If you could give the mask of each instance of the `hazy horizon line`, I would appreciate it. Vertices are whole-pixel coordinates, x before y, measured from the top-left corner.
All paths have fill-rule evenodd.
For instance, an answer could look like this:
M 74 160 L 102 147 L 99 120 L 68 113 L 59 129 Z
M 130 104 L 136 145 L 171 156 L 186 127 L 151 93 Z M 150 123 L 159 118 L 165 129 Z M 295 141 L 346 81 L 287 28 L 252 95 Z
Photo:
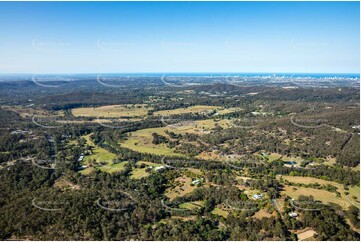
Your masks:
M 72 75 L 70 74 L 77 75 L 88 74 L 92 75 L 107 74 L 339 74 L 346 75 L 344 74 L 360 75 L 360 72 L 261 72 L 263 71 L 257 72 L 241 72 L 243 71 L 238 72 L 234 71 L 230 72 L 204 72 L 201 71 L 197 72 L 53 72 L 45 73 L 47 72 L 41 73 L 37 72 L 31 73 L 1 73 L 0 71 L 0 75 L 54 75 L 63 74 Z

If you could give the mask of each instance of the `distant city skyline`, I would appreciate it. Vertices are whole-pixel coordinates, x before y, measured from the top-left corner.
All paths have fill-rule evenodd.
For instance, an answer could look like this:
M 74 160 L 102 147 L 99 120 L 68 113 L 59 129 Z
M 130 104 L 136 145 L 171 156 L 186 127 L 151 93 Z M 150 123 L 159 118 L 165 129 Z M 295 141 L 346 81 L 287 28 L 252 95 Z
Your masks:
M 177 2 L 0 2 L 0 73 L 148 73 L 328 73 L 332 74 L 345 73 L 360 74 L 360 2 Z

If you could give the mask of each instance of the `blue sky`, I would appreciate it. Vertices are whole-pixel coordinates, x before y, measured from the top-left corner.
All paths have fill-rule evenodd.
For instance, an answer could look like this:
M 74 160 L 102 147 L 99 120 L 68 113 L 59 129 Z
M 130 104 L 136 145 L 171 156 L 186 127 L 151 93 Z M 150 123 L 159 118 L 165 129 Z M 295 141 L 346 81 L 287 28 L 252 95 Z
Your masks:
M 359 2 L 176 2 L 26 2 L 0 2 L 0 73 L 73 73 L 140 72 L 262 72 L 359 73 L 360 59 L 360 10 Z

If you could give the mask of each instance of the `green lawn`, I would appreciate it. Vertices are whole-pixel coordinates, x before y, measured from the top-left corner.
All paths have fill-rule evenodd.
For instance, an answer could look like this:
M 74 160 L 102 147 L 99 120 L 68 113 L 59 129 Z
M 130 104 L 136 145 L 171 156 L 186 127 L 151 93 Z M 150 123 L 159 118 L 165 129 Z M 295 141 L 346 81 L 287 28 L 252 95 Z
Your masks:
M 123 169 L 125 164 L 124 162 L 117 164 L 113 164 L 113 159 L 115 159 L 116 155 L 103 148 L 100 147 L 94 144 L 90 138 L 90 133 L 89 135 L 83 136 L 82 137 L 86 140 L 87 144 L 93 147 L 91 155 L 87 155 L 84 157 L 84 161 L 80 164 L 89 166 L 91 160 L 95 160 L 97 163 L 104 162 L 107 164 L 103 166 L 99 165 L 95 166 L 95 169 L 99 169 L 102 171 L 111 173 L 122 170 Z M 91 173 L 94 169 L 94 168 L 90 167 L 87 168 L 81 171 L 81 174 L 87 174 Z
M 87 165 L 88 164 L 90 160 L 96 160 L 96 162 L 106 162 L 108 166 L 112 164 L 112 160 L 116 158 L 116 155 L 102 148 L 98 147 L 94 149 L 92 151 L 93 153 L 84 157 L 84 161 Z
M 228 212 L 219 208 L 216 207 L 212 212 L 212 214 L 218 215 L 223 217 L 226 218 L 227 218 L 228 214 Z
M 84 175 L 87 175 L 93 172 L 94 171 L 96 170 L 92 167 L 88 167 L 88 168 L 81 170 L 80 173 Z
M 131 177 L 133 179 L 142 179 L 140 178 L 148 176 L 151 174 L 145 171 L 148 167 L 148 166 L 159 167 L 157 166 L 162 166 L 163 164 L 148 162 L 137 162 L 140 164 L 145 164 L 146 166 L 147 167 L 141 168 L 136 168 L 132 170 L 130 178 Z
M 172 156 L 182 156 L 181 154 L 177 153 L 172 149 L 169 148 L 164 145 L 153 145 L 147 146 L 140 144 L 139 145 L 140 141 L 139 140 L 130 138 L 130 139 L 121 144 L 121 146 L 138 152 L 144 153 L 148 153 L 157 155 Z
M 269 162 L 273 162 L 272 161 L 280 159 L 283 155 L 276 153 L 272 153 L 267 156 Z
M 135 179 L 140 179 L 142 178 L 150 175 L 150 173 L 146 172 L 146 168 L 138 168 L 134 169 L 131 173 L 131 174 L 130 178 Z
M 201 206 L 202 206 L 204 202 L 202 201 L 196 201 L 194 202 L 190 202 L 184 203 L 179 205 L 180 208 L 183 208 L 191 210 L 199 208 L 201 208 Z
M 116 159 L 116 155 L 103 148 L 100 147 L 94 144 L 90 137 L 91 134 L 85 136 L 81 136 L 87 141 L 87 144 L 93 147 L 91 155 L 86 155 L 84 158 L 84 163 L 87 164 L 88 164 L 90 160 L 96 160 L 96 162 L 106 162 L 108 166 L 112 165 L 112 161 L 115 157 Z
M 351 186 L 353 187 L 349 187 L 349 193 L 348 197 L 352 202 L 355 205 L 357 205 L 357 207 L 360 207 L 360 187 L 358 186 Z M 355 200 L 353 197 L 354 195 L 356 198 Z
M 125 169 L 125 165 L 128 163 L 125 161 L 117 164 L 113 164 L 110 166 L 97 167 L 100 168 L 98 169 L 105 172 L 112 173 L 121 171 Z

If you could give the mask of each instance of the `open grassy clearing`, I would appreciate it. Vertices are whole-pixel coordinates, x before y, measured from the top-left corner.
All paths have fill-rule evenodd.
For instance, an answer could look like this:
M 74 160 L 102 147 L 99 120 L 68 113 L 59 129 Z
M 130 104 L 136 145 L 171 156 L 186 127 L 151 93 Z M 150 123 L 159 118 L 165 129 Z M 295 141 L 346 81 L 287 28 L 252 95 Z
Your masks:
M 331 185 L 336 187 L 341 194 L 341 198 L 336 198 L 336 194 L 323 190 L 317 189 L 307 190 L 308 193 L 312 192 L 317 193 L 317 191 L 323 192 L 327 192 L 322 199 L 317 199 L 325 203 L 330 202 L 335 202 L 344 207 L 347 207 L 351 205 L 351 203 L 359 207 L 360 195 L 360 186 L 355 186 L 349 187 L 349 195 L 345 194 L 346 190 L 345 190 L 343 185 L 339 183 L 310 177 L 294 176 L 282 176 L 283 180 L 287 180 L 290 182 L 306 184 L 317 183 L 323 185 Z M 312 189 L 310 188 L 303 188 L 299 187 L 301 194 L 303 189 Z M 312 196 L 316 197 L 321 195 L 317 194 Z M 295 195 L 303 195 L 296 192 Z M 280 179 L 280 176 L 278 174 L 277 179 Z M 353 198 L 355 195 L 356 199 Z M 326 199 L 330 199 L 329 201 Z
M 239 181 L 239 180 L 242 181 L 252 180 L 253 178 L 241 176 L 236 176 L 236 180 Z
M 267 156 L 268 160 L 268 161 L 272 162 L 273 161 L 280 159 L 283 155 L 276 153 L 271 153 Z
M 323 165 L 332 166 L 336 164 L 336 158 L 330 158 L 326 159 L 326 161 L 322 163 Z
M 195 216 L 185 216 L 187 217 L 179 216 L 171 216 L 171 219 L 174 220 L 189 221 L 196 221 L 197 217 Z
M 175 153 L 174 149 L 167 148 L 165 144 L 161 144 L 157 145 L 152 143 L 153 137 L 152 138 L 152 133 L 158 133 L 158 134 L 166 136 L 167 135 L 163 132 L 167 129 L 163 127 L 159 128 L 152 128 L 139 130 L 134 132 L 130 133 L 130 137 L 125 141 L 119 144 L 123 147 L 139 152 L 143 153 L 147 153 L 159 155 L 163 155 L 174 156 L 174 155 L 183 156 L 183 155 Z
M 276 204 L 277 206 L 280 211 L 280 212 L 284 212 L 285 202 L 285 198 L 283 197 L 279 198 L 276 199 Z
M 116 156 L 116 155 L 100 147 L 96 146 L 92 151 L 92 154 L 90 155 L 85 156 L 84 160 L 87 164 L 88 163 L 92 160 L 94 160 L 97 162 L 105 162 L 108 164 L 106 165 L 111 165 L 112 161 Z
M 88 135 L 82 136 L 86 141 L 88 145 L 89 145 L 95 148 L 92 149 L 92 154 L 90 155 L 85 156 L 84 160 L 85 162 L 89 162 L 90 160 L 94 160 L 97 162 L 107 162 L 110 166 L 112 162 L 112 161 L 116 156 L 116 155 L 108 151 L 107 150 L 96 145 L 94 143 L 90 138 L 91 134 Z
M 347 209 L 351 204 L 347 199 L 346 197 L 337 197 L 335 193 L 324 190 L 318 189 L 300 187 L 290 186 L 286 185 L 284 188 L 284 191 L 280 191 L 282 195 L 286 195 L 297 200 L 300 195 L 309 196 L 313 196 L 315 200 L 321 201 L 323 204 L 334 203 L 340 205 L 343 209 Z
M 228 212 L 217 207 L 210 213 L 221 216 L 225 218 L 227 218 L 228 214 L 229 214 Z
M 226 161 L 231 162 L 241 161 L 244 156 L 245 155 L 239 154 L 234 154 L 230 155 L 222 154 L 217 150 L 212 150 L 214 151 L 207 152 L 203 152 L 196 156 L 195 157 L 200 159 L 207 160 L 214 160 L 226 162 Z
M 352 171 L 358 171 L 359 173 L 360 169 L 360 165 L 357 166 L 350 169 L 354 170 Z
M 358 186 L 351 186 L 350 188 L 349 186 L 349 190 L 348 193 L 349 191 L 348 199 L 353 202 L 352 203 L 358 207 L 360 207 L 360 187 Z M 356 199 L 354 198 L 355 196 L 356 198 Z
M 244 192 L 248 197 L 249 199 L 253 200 L 253 195 L 256 194 L 261 194 L 261 192 L 264 196 L 265 199 L 267 196 L 265 193 L 257 189 L 252 189 L 248 188 L 250 189 L 244 190 Z
M 203 175 L 203 173 L 200 169 L 192 168 L 187 168 L 187 170 L 196 175 Z
M 336 182 L 328 181 L 327 181 L 320 179 L 310 177 L 294 176 L 282 176 L 283 179 L 291 182 L 298 183 L 306 184 L 317 183 L 323 185 L 331 185 L 337 187 L 339 193 L 340 192 L 341 193 L 341 197 L 346 201 L 350 200 L 353 202 L 351 203 L 359 204 L 360 198 L 360 188 L 359 186 L 355 186 L 349 187 L 349 191 L 348 189 L 349 194 L 347 197 L 345 194 L 346 190 L 344 189 L 344 185 L 341 184 Z M 280 179 L 280 176 L 278 174 L 277 179 Z M 356 199 L 353 198 L 355 195 Z
M 165 144 L 160 144 L 156 145 L 151 142 L 152 141 L 147 141 L 149 137 L 141 137 L 138 139 L 131 138 L 124 142 L 120 144 L 122 147 L 126 148 L 142 153 L 148 153 L 158 155 L 171 156 L 175 156 L 184 157 L 184 155 L 175 152 L 175 150 L 173 149 L 168 148 Z
M 191 178 L 184 175 L 180 177 L 179 177 L 174 180 L 175 186 L 176 187 L 168 188 L 165 192 L 165 196 L 172 200 L 177 197 L 180 197 L 192 192 L 196 187 L 197 186 L 191 186 L 191 182 L 192 180 Z
M 146 170 L 148 167 L 149 166 L 158 167 L 163 165 L 161 164 L 149 162 L 138 162 L 138 164 L 144 164 L 147 166 L 143 168 L 136 168 L 132 170 L 130 178 L 131 177 L 133 179 L 140 179 L 144 177 L 148 176 L 151 174 L 148 172 L 146 172 Z
M 80 163 L 83 165 L 89 166 L 80 172 L 83 174 L 87 174 L 91 173 L 94 168 L 100 169 L 100 170 L 111 173 L 122 170 L 123 169 L 125 164 L 121 163 L 117 164 L 113 164 L 113 159 L 115 159 L 116 155 L 108 151 L 107 150 L 96 145 L 93 142 L 90 138 L 91 134 L 83 136 L 82 136 L 86 141 L 88 145 L 89 145 L 95 148 L 92 149 L 92 154 L 88 155 L 85 156 L 83 162 Z M 96 163 L 102 163 L 100 162 L 106 163 L 105 165 L 95 164 L 97 165 L 91 164 L 94 159 Z M 93 165 L 95 166 L 93 167 L 89 167 Z
M 195 133 L 201 135 L 210 133 L 210 131 L 216 127 L 216 125 L 226 128 L 227 127 L 232 127 L 231 124 L 230 120 L 224 120 L 226 119 L 221 120 L 208 119 L 204 120 L 200 120 L 188 122 L 182 122 L 175 124 L 168 125 L 168 129 L 173 132 L 182 134 L 189 133 Z M 165 123 L 168 119 L 164 119 Z
M 56 180 L 53 186 L 62 190 L 70 189 L 75 190 L 80 190 L 80 186 L 72 183 L 64 179 L 60 179 Z
M 312 240 L 313 236 L 318 233 L 312 229 L 305 229 L 303 230 L 302 230 L 298 232 L 297 233 L 297 237 L 299 241 Z
M 77 140 L 69 140 L 66 145 L 68 147 L 75 145 L 79 145 Z
M 129 133 L 128 139 L 120 143 L 121 146 L 138 152 L 144 153 L 148 153 L 158 155 L 171 156 L 175 156 L 184 157 L 185 155 L 178 153 L 176 153 L 174 149 L 169 148 L 164 144 L 152 144 L 153 138 L 152 134 L 154 133 L 171 138 L 164 132 L 167 130 L 179 134 L 192 133 L 196 133 L 201 135 L 211 131 L 217 124 L 225 128 L 230 122 L 226 120 L 215 121 L 212 119 L 208 120 L 203 120 L 191 122 L 187 122 L 175 125 L 169 127 L 151 128 L 139 130 Z
M 283 156 L 282 154 L 274 153 L 269 153 L 265 151 L 259 151 L 261 152 L 257 152 L 253 154 L 259 157 L 265 158 L 266 159 L 270 162 L 281 159 Z
M 193 201 L 195 202 L 190 202 L 184 203 L 179 205 L 180 208 L 183 208 L 191 210 L 201 208 L 203 206 L 204 202 L 202 201 Z
M 254 214 L 253 217 L 260 219 L 265 218 L 263 217 L 267 218 L 270 218 L 275 216 L 274 213 L 270 214 L 267 210 L 266 208 L 262 209 L 261 209 Z
M 290 167 L 293 165 L 298 166 L 300 166 L 301 163 L 304 159 L 300 157 L 288 156 L 277 153 L 270 153 L 264 152 L 268 154 L 266 155 L 262 155 L 263 152 L 258 152 L 256 155 L 260 157 L 264 157 L 265 158 L 270 162 L 277 160 L 281 160 L 284 161 L 284 165 Z
M 21 107 L 15 106 L 17 107 L 6 108 L 3 110 L 8 110 L 13 111 L 17 113 L 23 118 L 31 117 L 35 115 L 39 117 L 57 117 L 65 115 L 63 111 L 46 111 L 48 110 L 29 108 Z
M 112 173 L 122 171 L 125 169 L 125 165 L 128 163 L 125 161 L 120 163 L 114 164 L 109 165 L 111 166 L 104 166 L 98 167 L 99 169 L 100 170 L 104 172 Z
M 139 121 L 143 119 L 137 118 L 125 118 L 109 119 L 104 119 L 98 118 L 100 119 L 88 120 L 59 120 L 61 119 L 56 120 L 57 123 L 64 124 L 86 124 L 84 123 L 106 124 L 114 122 L 131 121 Z
M 236 176 L 236 180 L 239 184 L 235 186 L 238 188 L 238 189 L 243 191 L 245 190 L 249 190 L 249 188 L 248 187 L 244 185 L 244 181 L 245 182 L 249 180 L 252 180 L 253 178 L 246 177 L 240 176 Z
M 284 166 L 290 167 L 295 166 L 300 166 L 302 162 L 304 159 L 300 157 L 287 156 L 283 156 L 280 158 L 283 162 L 284 160 Z
M 72 114 L 77 117 L 101 117 L 108 118 L 131 117 L 144 117 L 147 115 L 148 109 L 149 111 L 148 106 L 141 104 L 130 104 L 126 105 L 111 105 L 98 107 L 94 108 L 92 107 L 82 108 L 78 108 L 72 109 Z
M 243 110 L 244 109 L 238 108 L 225 108 L 221 109 L 217 109 L 217 113 L 221 115 L 230 113 Z
M 258 156 L 258 157 L 262 157 L 266 159 L 270 162 L 277 160 L 281 160 L 285 162 L 284 165 L 288 167 L 296 166 L 300 166 L 302 162 L 304 159 L 300 157 L 288 156 L 283 155 L 278 153 L 269 153 L 266 155 L 262 155 L 263 152 L 258 152 L 254 154 Z M 336 158 L 332 157 L 328 157 L 327 159 L 315 158 L 314 158 L 312 163 L 308 166 L 312 166 L 323 165 L 332 166 L 336 164 Z M 355 170 L 357 169 L 356 167 Z
M 280 179 L 281 177 L 285 180 L 287 180 L 291 182 L 307 184 L 314 183 L 318 183 L 322 185 L 326 185 L 329 184 L 335 186 L 339 189 L 342 189 L 342 190 L 339 190 L 339 192 L 343 191 L 343 187 L 343 185 L 339 183 L 330 181 L 328 181 L 316 178 L 308 177 L 297 176 L 293 176 L 277 175 L 277 179 Z
M 170 110 L 163 110 L 154 112 L 153 115 L 160 116 L 164 116 L 180 114 L 191 113 L 206 113 L 215 110 L 215 111 L 223 109 L 221 106 L 213 106 L 195 105 L 197 106 L 192 106 L 185 108 L 181 108 Z M 221 111 L 226 111 L 224 110 L 223 110 Z
M 75 108 L 71 110 L 73 116 L 80 117 L 93 117 L 116 118 L 122 118 L 120 117 L 133 118 L 137 117 L 139 118 L 143 118 L 147 116 L 148 111 L 152 109 L 151 107 L 146 104 L 126 104 L 122 105 L 110 105 L 97 107 Z M 182 114 L 189 113 L 202 113 L 206 114 L 213 111 L 219 115 L 225 114 L 241 110 L 240 108 L 226 108 L 219 106 L 215 106 L 198 105 L 185 108 L 181 108 L 170 110 L 165 110 L 157 111 L 152 114 L 155 116 L 165 116 Z
M 131 176 L 129 176 L 133 179 L 140 179 L 142 178 L 150 175 L 150 173 L 146 172 L 146 168 L 138 168 L 134 169 L 131 173 Z
M 223 158 L 218 154 L 216 152 L 212 151 L 213 152 L 203 152 L 196 156 L 194 157 L 197 158 L 205 160 L 220 160 L 224 159 L 225 161 L 225 158 Z
M 84 175 L 88 175 L 94 172 L 95 172 L 95 168 L 93 167 L 90 167 L 86 168 L 80 171 L 80 173 Z

